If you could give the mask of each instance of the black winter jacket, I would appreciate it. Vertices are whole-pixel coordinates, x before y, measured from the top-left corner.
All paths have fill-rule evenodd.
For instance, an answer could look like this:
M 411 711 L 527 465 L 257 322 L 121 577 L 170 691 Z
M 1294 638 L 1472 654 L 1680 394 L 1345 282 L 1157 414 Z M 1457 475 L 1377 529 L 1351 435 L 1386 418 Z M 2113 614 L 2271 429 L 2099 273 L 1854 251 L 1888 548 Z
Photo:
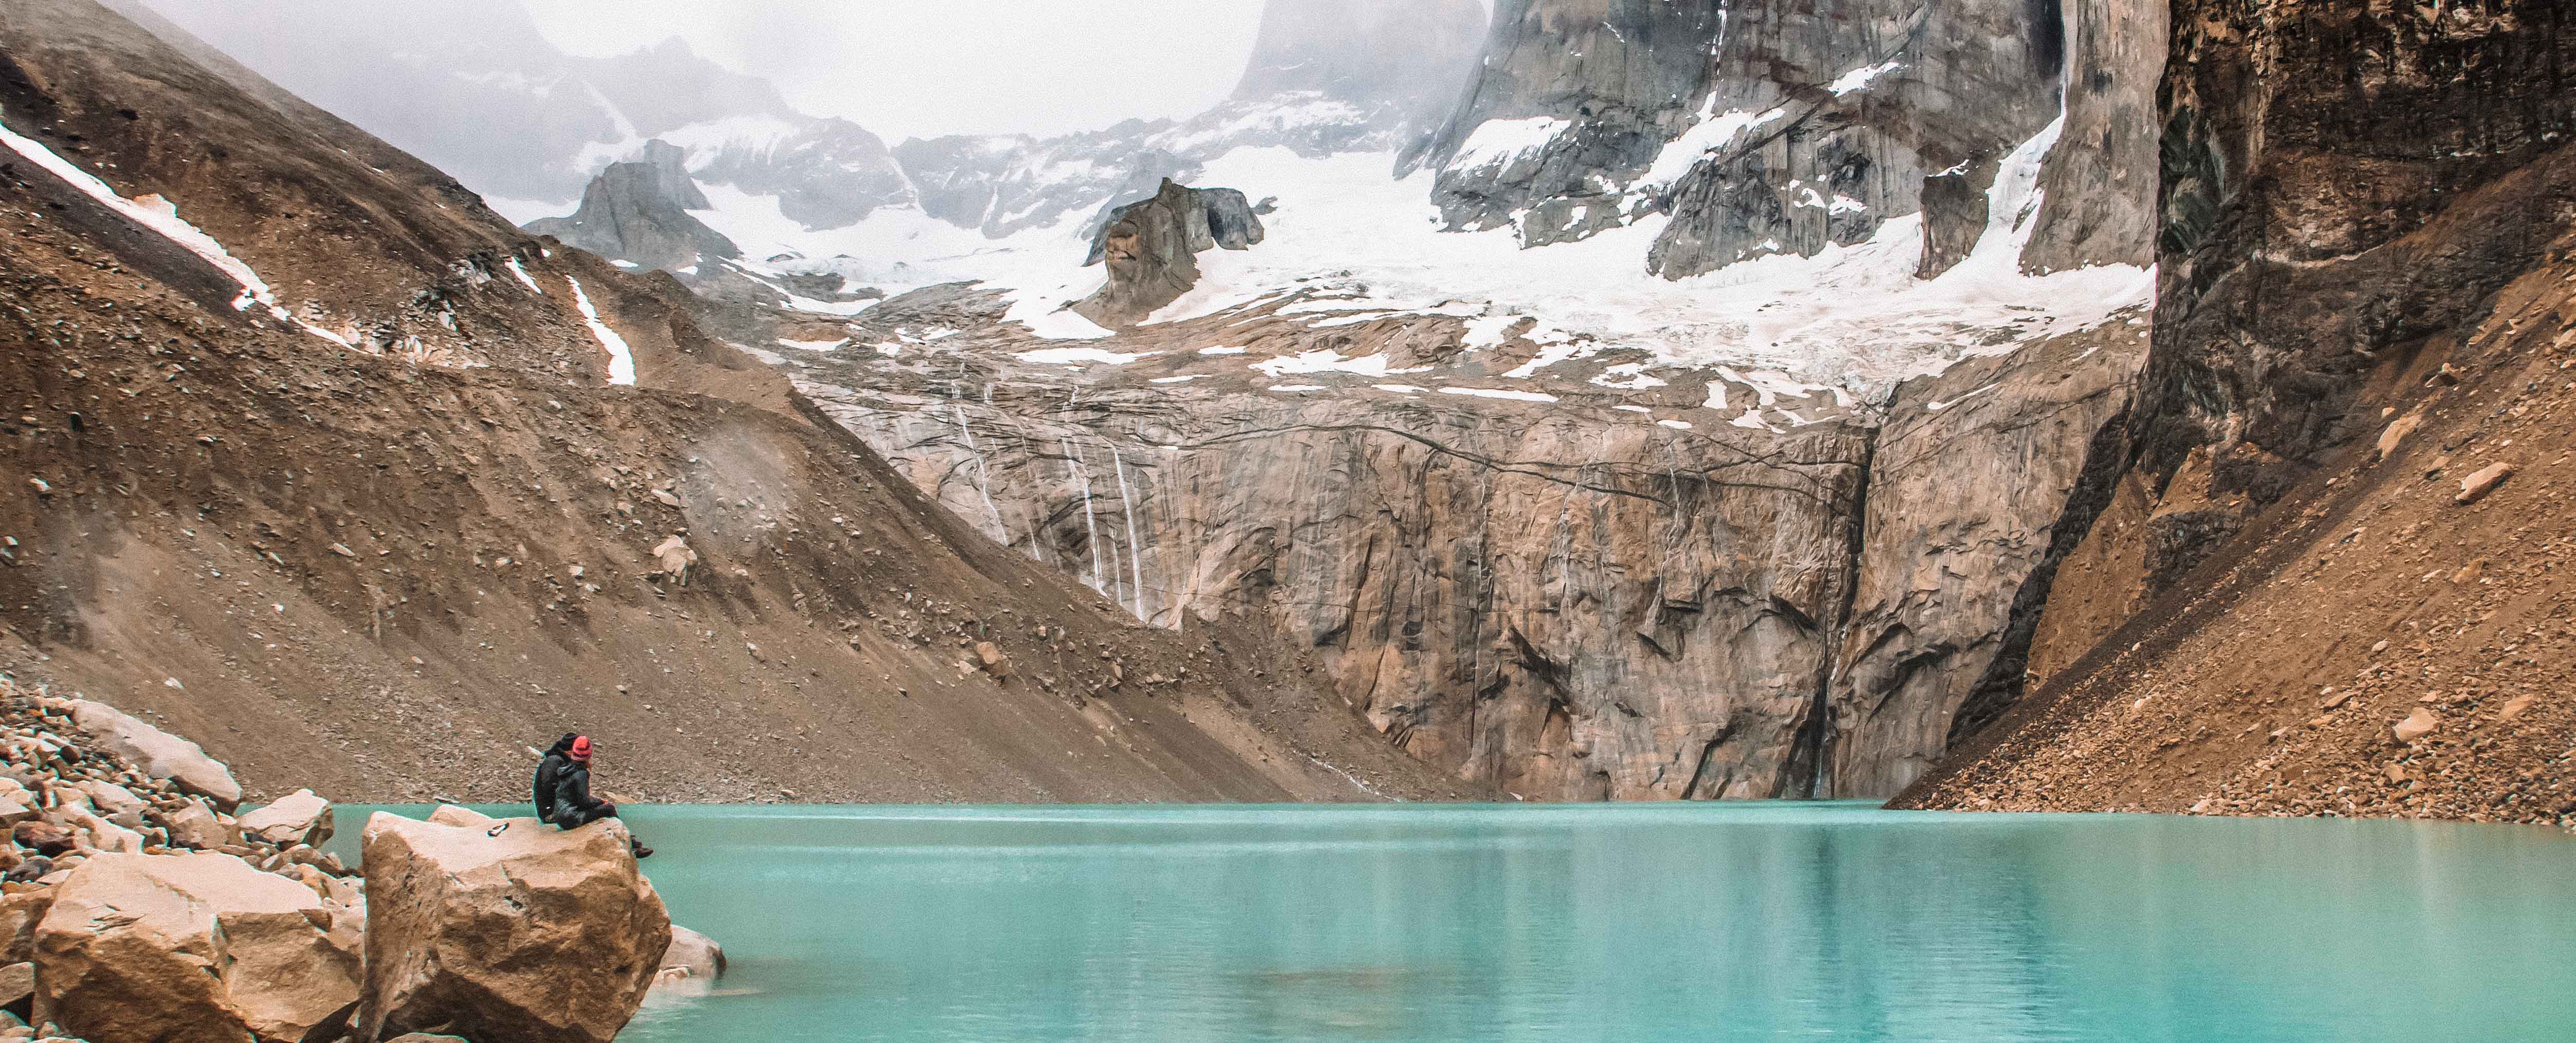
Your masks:
M 550 750 L 541 761 L 533 780 L 532 794 L 538 817 L 543 822 L 559 825 L 578 825 L 600 818 L 609 805 L 591 795 L 587 767 L 569 759 L 568 743 L 559 743 L 557 749 Z

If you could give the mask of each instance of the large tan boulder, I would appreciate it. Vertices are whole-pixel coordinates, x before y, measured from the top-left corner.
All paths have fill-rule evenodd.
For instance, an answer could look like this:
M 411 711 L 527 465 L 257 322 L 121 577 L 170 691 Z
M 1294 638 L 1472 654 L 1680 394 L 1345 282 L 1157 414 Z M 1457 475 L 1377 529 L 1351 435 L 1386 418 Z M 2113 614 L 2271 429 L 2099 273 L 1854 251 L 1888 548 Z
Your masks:
M 56 1022 L 72 1035 L 95 1041 L 151 1041 L 155 1043 L 299 1043 L 312 1028 L 347 1007 L 358 996 L 362 951 L 358 924 L 291 879 L 261 872 L 235 856 L 200 852 L 174 855 L 101 854 L 87 860 L 54 889 L 54 900 L 35 930 L 35 1023 Z
M 294 793 L 240 817 L 238 823 L 241 832 L 280 847 L 291 847 L 299 844 L 318 846 L 334 834 L 334 818 L 330 803 L 307 789 L 300 789 Z
M 214 801 L 226 810 L 238 804 L 244 794 L 226 766 L 210 757 L 196 744 L 169 734 L 103 703 L 87 700 L 72 700 L 67 704 L 75 725 L 91 736 L 101 748 L 140 768 L 149 777 L 171 781 L 184 790 Z
M 565 832 L 522 818 L 444 825 L 377 813 L 364 831 L 367 973 L 359 1017 L 372 1041 L 420 1031 L 518 1043 L 608 1043 L 638 1010 L 672 937 L 667 911 L 630 852 L 630 834 L 614 818 Z

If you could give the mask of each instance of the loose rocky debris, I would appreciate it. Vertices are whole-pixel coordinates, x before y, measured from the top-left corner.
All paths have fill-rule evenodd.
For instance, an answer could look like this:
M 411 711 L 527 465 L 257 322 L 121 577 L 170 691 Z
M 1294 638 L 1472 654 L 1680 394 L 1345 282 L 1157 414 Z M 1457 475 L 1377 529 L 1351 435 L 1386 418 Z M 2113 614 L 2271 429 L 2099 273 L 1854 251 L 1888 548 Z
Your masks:
M 59 699 L 0 676 L 0 870 L 0 1038 L 341 1043 L 454 1040 L 406 1031 L 462 1031 L 466 1040 L 608 1043 L 654 985 L 703 989 L 724 971 L 722 948 L 696 932 L 674 932 L 615 820 L 568 832 L 445 806 L 424 823 L 379 814 L 368 826 L 369 875 L 363 877 L 318 847 L 335 829 L 331 803 L 306 789 L 245 814 L 193 789 L 228 791 L 229 771 L 201 754 L 170 760 L 194 745 L 97 703 Z M 167 778 L 107 751 L 111 748 L 160 751 Z

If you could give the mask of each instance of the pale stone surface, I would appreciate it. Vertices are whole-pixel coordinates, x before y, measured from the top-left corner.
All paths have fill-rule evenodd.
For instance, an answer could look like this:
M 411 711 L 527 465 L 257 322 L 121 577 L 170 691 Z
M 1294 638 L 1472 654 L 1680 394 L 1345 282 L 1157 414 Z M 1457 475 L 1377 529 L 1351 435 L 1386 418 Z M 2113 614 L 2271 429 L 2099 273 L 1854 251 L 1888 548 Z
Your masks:
M 377 813 L 365 827 L 368 968 L 360 1021 L 377 1040 L 417 1030 L 450 1031 L 469 1039 L 545 1043 L 608 1043 L 633 1015 L 649 987 L 672 937 L 666 910 L 629 850 L 630 834 L 614 819 L 567 831 L 546 828 L 530 817 L 479 828 L 457 827 Z
M 35 968 L 32 962 L 18 962 L 0 966 L 0 1006 L 8 1006 L 30 998 L 35 991 Z
M 73 1034 L 94 1040 L 240 1041 L 246 1037 L 291 1043 L 357 998 L 361 949 L 355 924 L 336 918 L 317 895 L 292 880 L 259 871 L 230 854 L 157 855 L 103 854 L 86 861 L 62 882 L 36 933 L 36 1021 L 54 1021 Z
M 80 835 L 82 847 L 106 852 L 141 853 L 143 838 L 139 832 L 106 820 L 76 804 L 65 804 L 47 813 L 49 818 Z
M 210 757 L 195 743 L 171 735 L 107 705 L 89 700 L 73 700 L 69 704 L 74 723 L 94 738 L 101 748 L 135 765 L 152 778 L 170 780 L 188 792 L 207 797 L 226 809 L 240 802 L 243 792 L 226 766 Z
M 204 805 L 191 801 L 185 806 L 164 816 L 164 824 L 174 844 L 194 849 L 211 850 L 238 843 L 242 840 L 240 830 Z
M 2418 708 L 2404 720 L 2395 725 L 2392 730 L 2397 742 L 2412 744 L 2431 734 L 2440 727 L 2441 718 L 2428 709 Z
M 111 816 L 130 811 L 139 812 L 148 806 L 143 800 L 124 788 L 102 780 L 91 779 L 80 781 L 77 785 L 100 814 Z
M 502 821 L 465 807 L 453 805 L 443 805 L 433 811 L 427 820 L 436 824 L 461 828 L 486 829 L 497 825 Z
M 2488 466 L 2462 479 L 2461 490 L 2455 498 L 2459 504 L 2470 504 L 2482 499 L 2512 476 L 2517 468 L 2511 463 L 2500 462 Z
M 334 820 L 330 803 L 307 789 L 300 790 L 239 818 L 238 825 L 244 833 L 282 847 L 299 844 L 316 845 L 328 840 L 334 831 Z

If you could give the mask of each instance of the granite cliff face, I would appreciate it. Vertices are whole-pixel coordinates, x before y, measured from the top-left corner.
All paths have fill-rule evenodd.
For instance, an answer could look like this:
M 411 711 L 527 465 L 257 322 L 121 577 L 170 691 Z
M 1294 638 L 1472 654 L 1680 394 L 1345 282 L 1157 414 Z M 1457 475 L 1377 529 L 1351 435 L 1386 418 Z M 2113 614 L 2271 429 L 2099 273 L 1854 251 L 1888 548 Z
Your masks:
M 2063 550 L 2056 520 L 2084 462 L 2074 453 L 2117 416 L 2144 344 L 2141 325 L 2121 321 L 1908 384 L 1880 408 L 1714 372 L 1615 390 L 1620 355 L 1549 363 L 1526 321 L 1488 345 L 1450 316 L 1351 316 L 1314 290 L 1068 348 L 995 323 L 1007 305 L 993 292 L 955 286 L 903 296 L 863 313 L 843 346 L 780 358 L 803 389 L 943 505 L 1019 553 L 1069 571 L 1142 618 L 1186 633 L 1240 619 L 1261 625 L 1397 745 L 1448 773 L 1537 800 L 1659 799 L 1890 794 L 1945 749 L 1952 715 L 2012 660 L 2029 591 Z M 1781 429 L 1709 422 L 1709 400 L 1775 401 L 1811 422 Z
M 2054 4 L 1985 0 L 1928 5 L 1888 1 L 1833 5 L 1605 0 L 1506 0 L 1497 11 L 1486 64 L 1464 104 L 1414 161 L 1440 171 L 1436 200 L 1454 228 L 1516 227 L 1531 246 L 1579 238 L 1656 215 L 1668 216 L 1648 260 L 1654 271 L 1677 279 L 1775 253 L 1813 256 L 1829 245 L 1864 242 L 1888 220 L 1920 212 L 1926 177 L 1981 168 L 2045 128 L 2058 113 L 2064 37 Z

